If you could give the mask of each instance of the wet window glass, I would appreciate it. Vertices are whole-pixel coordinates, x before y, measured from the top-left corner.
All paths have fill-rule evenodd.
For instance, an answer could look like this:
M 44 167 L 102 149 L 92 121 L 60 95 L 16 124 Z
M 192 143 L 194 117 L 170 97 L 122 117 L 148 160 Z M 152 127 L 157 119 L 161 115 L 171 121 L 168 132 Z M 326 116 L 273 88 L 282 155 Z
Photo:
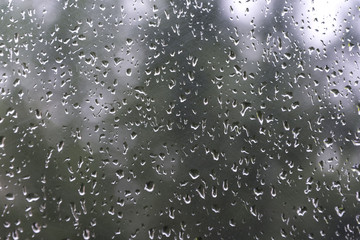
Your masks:
M 214 0 L 105 0 L 95 1 L 73 0 L 44 1 L 36 0 L 3 0 L 0 4 L 0 239 L 315 239 L 360 239 L 360 72 L 359 67 L 360 45 L 360 6 L 358 1 L 306 0 L 295 1 L 263 0 L 218 1 Z

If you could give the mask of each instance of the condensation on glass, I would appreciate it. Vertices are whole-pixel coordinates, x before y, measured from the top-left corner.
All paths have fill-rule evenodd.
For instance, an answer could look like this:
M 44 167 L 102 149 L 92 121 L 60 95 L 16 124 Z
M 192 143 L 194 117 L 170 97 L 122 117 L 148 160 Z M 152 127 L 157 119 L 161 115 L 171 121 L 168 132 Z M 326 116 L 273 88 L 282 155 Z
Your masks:
M 3 0 L 0 6 L 0 239 L 292 239 L 360 239 L 360 233 L 360 96 L 359 77 L 360 4 L 356 1 L 309 0 L 305 1 L 251 0 L 232 1 L 178 0 L 82 1 Z

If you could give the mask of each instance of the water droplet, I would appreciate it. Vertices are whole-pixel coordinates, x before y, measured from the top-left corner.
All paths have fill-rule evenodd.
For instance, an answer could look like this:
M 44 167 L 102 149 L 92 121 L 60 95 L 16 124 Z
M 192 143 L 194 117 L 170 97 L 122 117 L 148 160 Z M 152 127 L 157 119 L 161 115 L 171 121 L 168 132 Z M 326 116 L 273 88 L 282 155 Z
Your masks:
M 137 86 L 135 87 L 134 88 L 135 92 L 140 93 L 138 94 L 142 94 L 146 96 L 147 95 L 145 91 L 145 88 L 142 86 Z
M 85 184 L 84 186 L 83 182 L 78 190 L 78 192 L 80 196 L 84 196 L 85 194 Z
M 38 223 L 36 222 L 31 225 L 31 226 L 34 233 L 39 233 L 41 230 L 41 225 Z
M 356 215 L 355 219 L 356 219 L 357 224 L 360 225 L 360 215 Z
M 189 71 L 187 74 L 189 80 L 192 81 L 195 79 L 194 74 L 194 73 Z
M 300 216 L 304 216 L 306 214 L 307 210 L 307 208 L 305 207 L 299 207 L 297 211 L 297 214 Z
M 4 148 L 5 147 L 5 143 L 6 137 L 4 136 L 0 136 L 0 148 Z
M 262 111 L 257 111 L 256 114 L 258 120 L 261 125 L 263 124 L 263 118 L 264 120 L 263 115 Z
M 29 202 L 35 202 L 39 200 L 40 198 L 37 194 L 33 193 L 30 193 L 26 195 L 26 200 Z
M 236 74 L 240 75 L 241 73 L 241 69 L 238 65 L 234 65 L 234 69 L 236 73 Z
M 345 209 L 342 207 L 340 207 L 336 206 L 335 209 L 336 212 L 339 217 L 342 217 L 345 213 Z
M 90 239 L 91 236 L 90 231 L 91 230 L 86 229 L 84 230 L 82 235 L 84 240 L 86 240 Z
M 131 46 L 133 44 L 133 40 L 129 38 L 127 38 L 126 41 L 126 45 Z
M 241 116 L 244 116 L 247 110 L 251 109 L 251 103 L 247 102 L 243 102 L 242 104 L 241 102 L 241 106 L 242 108 L 240 112 Z
M 360 175 L 360 164 L 357 164 L 353 166 L 352 165 L 351 170 L 359 175 Z
M 136 132 L 132 132 L 131 135 L 131 139 L 133 140 L 137 137 L 137 133 Z
M 122 58 L 116 57 L 115 56 L 114 61 L 115 66 L 119 65 L 123 60 Z
M 274 186 L 271 186 L 271 188 L 270 193 L 273 198 L 276 197 L 276 193 L 277 195 L 276 190 Z
M 18 78 L 16 78 L 13 83 L 13 86 L 16 87 L 19 85 L 20 85 L 20 79 Z
M 356 140 L 352 140 L 353 145 L 356 146 L 360 146 L 360 139 L 354 139 Z
M 202 199 L 205 199 L 205 189 L 201 184 L 196 190 L 196 191 Z
M 214 213 L 220 213 L 220 208 L 217 204 L 213 204 L 211 208 Z
M 331 89 L 331 93 L 332 93 L 334 97 L 338 97 L 339 93 L 340 93 L 338 89 Z
M 236 55 L 235 52 L 231 51 L 230 50 L 228 55 L 230 60 L 235 60 L 236 59 Z
M 5 196 L 7 200 L 12 201 L 15 199 L 15 195 L 12 193 L 7 193 L 9 194 L 5 194 L 7 195 Z
M 149 239 L 154 239 L 155 234 L 155 230 L 156 229 L 152 228 L 148 230 L 148 233 Z
M 191 169 L 189 172 L 190 177 L 194 180 L 198 178 L 200 175 L 199 171 L 196 169 Z
M 263 191 L 261 188 L 257 187 L 258 188 L 254 188 L 253 191 L 254 193 L 257 197 L 263 195 L 264 192 Z
M 334 142 L 332 138 L 326 138 L 325 140 L 324 138 L 324 143 L 327 148 L 331 147 L 332 146 Z
M 117 176 L 119 180 L 123 178 L 124 176 L 124 171 L 120 169 L 116 171 L 116 176 Z
M 144 189 L 148 192 L 153 192 L 155 187 L 155 186 L 154 182 L 150 181 L 146 183 Z
M 186 194 L 183 198 L 183 199 L 186 204 L 190 204 L 191 202 L 191 198 L 189 194 Z

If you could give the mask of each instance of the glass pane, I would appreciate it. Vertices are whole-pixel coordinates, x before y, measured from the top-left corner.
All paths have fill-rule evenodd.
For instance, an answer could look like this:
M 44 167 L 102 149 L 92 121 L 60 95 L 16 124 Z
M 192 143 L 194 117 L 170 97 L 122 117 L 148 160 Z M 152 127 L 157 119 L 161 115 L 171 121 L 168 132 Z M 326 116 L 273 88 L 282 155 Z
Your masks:
M 0 2 L 0 224 L 0 239 L 282 239 L 360 239 L 359 188 L 360 162 L 359 39 L 359 2 L 353 1 L 309 0 L 305 1 L 249 0 L 234 1 L 176 0 L 87 1 L 83 0 L 49 1 L 31 0 L 10 0 Z

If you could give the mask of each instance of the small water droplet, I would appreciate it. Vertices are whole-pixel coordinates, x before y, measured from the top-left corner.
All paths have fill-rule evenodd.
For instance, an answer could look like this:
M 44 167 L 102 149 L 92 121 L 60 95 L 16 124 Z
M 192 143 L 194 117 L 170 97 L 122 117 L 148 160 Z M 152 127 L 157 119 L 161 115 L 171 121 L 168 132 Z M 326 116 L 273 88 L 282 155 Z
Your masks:
M 324 143 L 327 148 L 331 147 L 332 146 L 334 142 L 332 138 L 326 138 L 325 140 L 324 138 Z
M 196 190 L 196 191 L 199 195 L 201 198 L 205 200 L 205 189 L 201 184 Z
M 90 239 L 91 233 L 90 235 L 90 230 L 86 229 L 83 231 L 83 239 L 86 240 Z
M 214 206 L 213 204 L 211 208 L 214 213 L 219 213 L 220 211 L 220 209 L 218 205 L 214 204 Z
M 261 188 L 258 187 L 253 189 L 254 193 L 257 197 L 263 195 L 264 192 L 263 191 Z
M 183 199 L 186 204 L 190 204 L 191 202 L 191 198 L 189 194 L 185 194 L 187 195 L 183 197 Z
M 148 230 L 149 239 L 154 239 L 155 234 L 155 230 L 156 229 L 152 228 Z
M 135 92 L 140 93 L 138 94 L 142 94 L 146 96 L 147 95 L 145 91 L 145 88 L 142 86 L 137 86 L 135 87 L 134 88 Z
M 84 196 L 85 194 L 85 184 L 84 186 L 83 182 L 78 190 L 80 196 Z
M 116 176 L 117 176 L 119 180 L 123 178 L 124 176 L 124 171 L 120 169 L 116 171 Z
M 304 216 L 306 214 L 307 210 L 307 208 L 305 207 L 299 207 L 297 211 L 297 214 L 300 216 Z
M 30 193 L 26 195 L 26 200 L 29 202 L 37 202 L 35 201 L 39 200 L 40 197 L 36 194 L 34 193 Z
M 116 57 L 115 56 L 114 61 L 115 66 L 119 65 L 119 64 L 124 60 L 118 57 Z
M 230 60 L 235 60 L 236 58 L 236 56 L 235 52 L 231 51 L 230 51 L 228 55 Z
M 5 144 L 5 141 L 6 137 L 4 136 L 0 136 L 0 148 L 4 148 Z
M 63 149 L 64 145 L 64 141 L 60 141 L 57 146 L 58 153 L 59 151 L 60 153 Z
M 16 87 L 20 84 L 20 79 L 18 78 L 16 78 L 13 83 L 13 86 Z
M 360 215 L 356 215 L 356 220 L 357 224 L 359 224 L 360 226 Z
M 357 164 L 352 167 L 351 166 L 351 170 L 359 175 L 360 175 L 360 164 Z
M 193 81 L 195 79 L 194 74 L 194 73 L 189 71 L 187 74 L 188 75 L 188 79 L 191 81 Z
M 356 200 L 359 201 L 360 201 L 360 192 L 358 190 L 356 193 Z
M 340 93 L 338 89 L 332 89 L 331 92 L 335 98 L 336 97 L 340 94 L 338 93 Z
M 244 116 L 247 110 L 251 108 L 251 103 L 247 102 L 242 102 L 244 103 L 241 103 L 242 110 L 240 112 L 241 116 Z
M 155 186 L 154 182 L 150 181 L 146 183 L 144 189 L 149 192 L 153 192 L 155 187 Z
M 344 215 L 345 211 L 346 210 L 342 207 L 340 207 L 336 206 L 335 209 L 336 212 L 339 217 L 342 217 Z
M 41 113 L 39 109 L 36 109 L 35 111 L 36 117 L 37 119 L 41 119 Z
M 129 38 L 126 39 L 126 43 L 129 47 L 130 46 L 133 44 L 133 40 Z
M 41 225 L 38 223 L 36 222 L 31 225 L 33 226 L 31 226 L 34 233 L 39 233 L 41 230 Z
M 256 115 L 258 120 L 261 125 L 263 124 L 263 118 L 264 120 L 263 116 L 263 113 L 261 111 L 257 111 Z
M 276 190 L 274 186 L 271 186 L 271 188 L 270 192 L 272 197 L 276 197 L 276 193 L 277 195 Z
M 360 139 L 354 139 L 356 140 L 352 140 L 353 145 L 356 146 L 360 146 Z
M 133 140 L 137 137 L 137 133 L 136 132 L 132 132 L 131 135 L 131 139 Z
M 12 193 L 7 193 L 9 194 L 5 194 L 7 195 L 5 196 L 7 200 L 11 201 L 15 199 L 15 195 Z
M 198 178 L 200 175 L 198 170 L 196 169 L 191 169 L 189 172 L 190 177 L 194 180 Z

